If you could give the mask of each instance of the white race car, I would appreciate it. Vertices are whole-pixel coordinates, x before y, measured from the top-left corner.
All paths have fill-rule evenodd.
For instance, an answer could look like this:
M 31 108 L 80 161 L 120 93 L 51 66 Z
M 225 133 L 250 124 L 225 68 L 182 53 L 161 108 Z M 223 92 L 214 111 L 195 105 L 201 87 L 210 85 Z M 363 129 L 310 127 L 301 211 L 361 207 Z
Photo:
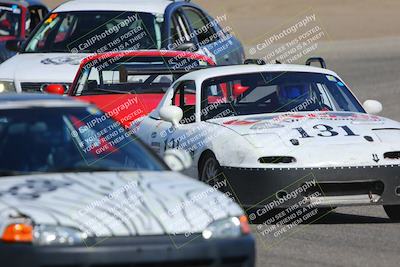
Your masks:
M 331 207 L 351 205 L 383 205 L 390 218 L 400 219 L 400 177 L 399 173 L 400 153 L 400 124 L 395 121 L 374 115 L 382 111 L 382 106 L 378 101 L 368 100 L 362 105 L 334 71 L 310 66 L 277 64 L 273 65 L 250 64 L 237 66 L 217 67 L 193 72 L 183 76 L 171 86 L 156 110 L 132 126 L 136 128 L 138 135 L 161 155 L 169 148 L 183 149 L 191 152 L 195 163 L 189 174 L 212 184 L 226 178 L 230 184 L 228 190 L 233 190 L 243 207 L 265 207 L 267 201 L 276 200 L 280 202 L 274 207 L 285 207 L 298 200 L 320 207 Z M 294 197 L 289 186 L 300 188 Z

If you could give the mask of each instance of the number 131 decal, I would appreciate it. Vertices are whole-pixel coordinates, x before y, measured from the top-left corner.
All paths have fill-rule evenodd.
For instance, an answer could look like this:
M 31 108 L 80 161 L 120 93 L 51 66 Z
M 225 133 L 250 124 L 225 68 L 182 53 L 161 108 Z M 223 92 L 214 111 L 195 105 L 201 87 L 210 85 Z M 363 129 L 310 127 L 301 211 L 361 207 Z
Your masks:
M 313 126 L 313 130 L 314 129 L 319 131 L 318 136 L 323 137 L 333 137 L 339 135 L 339 132 L 335 131 L 334 128 L 328 125 L 320 124 Z M 360 136 L 356 134 L 348 127 L 348 126 L 338 126 L 345 134 L 345 136 Z M 315 136 L 313 136 L 308 134 L 306 130 L 303 129 L 305 128 L 300 127 L 298 128 L 293 128 L 296 130 L 301 134 L 301 138 L 311 138 Z

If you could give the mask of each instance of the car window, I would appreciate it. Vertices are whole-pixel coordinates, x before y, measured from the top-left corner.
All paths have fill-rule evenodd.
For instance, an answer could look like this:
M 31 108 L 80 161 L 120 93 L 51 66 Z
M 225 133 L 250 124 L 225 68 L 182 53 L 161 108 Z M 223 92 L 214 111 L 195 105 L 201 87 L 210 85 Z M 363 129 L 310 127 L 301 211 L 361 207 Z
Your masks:
M 216 36 L 214 28 L 211 25 L 210 21 L 206 15 L 201 11 L 197 9 L 189 7 L 185 7 L 183 10 L 194 31 L 194 32 L 197 37 L 200 44 L 201 45 L 206 45 L 215 41 L 217 37 Z
M 241 74 L 224 77 L 213 78 L 204 82 L 202 88 L 202 110 L 207 109 L 208 105 L 213 105 L 217 102 L 217 108 L 213 109 L 211 113 L 203 116 L 204 121 L 211 118 L 223 111 L 230 110 L 226 114 L 246 115 L 266 113 L 288 112 L 333 111 L 365 112 L 360 104 L 345 85 L 335 76 L 316 73 L 287 72 L 259 73 Z
M 193 41 L 192 40 L 190 36 L 190 30 L 188 26 L 187 22 L 185 18 L 180 11 L 180 10 L 174 12 L 171 18 L 172 19 L 170 25 L 170 34 L 171 42 L 172 44 L 177 46 L 180 44 L 185 43 Z
M 16 5 L 6 4 L 0 4 L 0 36 L 18 36 L 20 32 L 21 22 L 22 9 Z
M 29 11 L 26 17 L 26 34 L 28 35 L 34 30 L 36 26 L 40 24 L 40 23 L 44 18 L 47 14 L 47 9 L 41 6 L 31 6 L 33 7 L 29 7 Z
M 183 81 L 175 88 L 174 95 L 172 101 L 173 105 L 178 106 L 183 110 L 183 118 L 181 121 L 182 124 L 187 124 L 195 122 L 195 114 L 196 92 L 196 85 L 194 81 Z
M 156 171 L 165 170 L 165 165 L 134 136 L 129 135 L 119 124 L 112 120 L 106 119 L 103 113 L 92 107 L 75 107 L 71 108 L 45 108 L 0 110 L 0 117 L 0 167 L 1 171 L 12 171 L 27 174 L 35 172 L 71 172 L 88 171 L 92 169 L 117 170 L 130 170 L 135 171 L 139 170 Z M 29 140 L 29 142 L 21 142 L 21 140 Z
M 149 13 L 133 12 L 111 11 L 77 11 L 75 12 L 66 12 L 54 13 L 44 20 L 34 35 L 29 39 L 24 52 L 52 52 L 97 53 L 108 51 L 151 49 L 161 49 L 161 38 L 158 36 L 161 28 L 161 24 L 155 15 Z

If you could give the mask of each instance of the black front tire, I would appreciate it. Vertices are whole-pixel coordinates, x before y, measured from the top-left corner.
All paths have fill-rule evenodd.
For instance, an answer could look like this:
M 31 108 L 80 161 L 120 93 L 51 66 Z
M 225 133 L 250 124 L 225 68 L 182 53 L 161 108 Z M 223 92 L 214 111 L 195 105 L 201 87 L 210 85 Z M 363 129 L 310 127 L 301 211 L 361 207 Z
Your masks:
M 212 152 L 205 152 L 207 153 L 203 158 L 200 163 L 199 170 L 199 179 L 203 182 L 209 184 L 210 186 L 214 186 L 218 184 L 220 185 L 225 179 L 225 177 L 222 171 L 222 169 L 218 161 L 215 156 Z M 218 189 L 223 192 L 226 192 L 227 188 L 226 186 L 220 186 Z
M 385 205 L 383 206 L 386 213 L 391 220 L 398 222 L 400 222 L 400 205 Z

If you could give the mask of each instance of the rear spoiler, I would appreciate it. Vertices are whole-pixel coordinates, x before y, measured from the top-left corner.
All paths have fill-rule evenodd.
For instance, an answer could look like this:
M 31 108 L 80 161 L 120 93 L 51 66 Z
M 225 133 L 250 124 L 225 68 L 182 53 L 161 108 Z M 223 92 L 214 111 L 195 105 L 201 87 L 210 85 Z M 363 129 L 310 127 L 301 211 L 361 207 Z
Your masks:
M 321 57 L 311 57 L 306 60 L 305 65 L 310 66 L 311 66 L 311 63 L 318 62 L 322 68 L 326 69 L 326 64 L 325 60 Z M 262 59 L 246 59 L 244 62 L 244 64 L 249 64 L 262 65 L 266 65 L 267 63 Z M 281 64 L 281 62 L 277 60 L 276 59 L 276 64 Z

